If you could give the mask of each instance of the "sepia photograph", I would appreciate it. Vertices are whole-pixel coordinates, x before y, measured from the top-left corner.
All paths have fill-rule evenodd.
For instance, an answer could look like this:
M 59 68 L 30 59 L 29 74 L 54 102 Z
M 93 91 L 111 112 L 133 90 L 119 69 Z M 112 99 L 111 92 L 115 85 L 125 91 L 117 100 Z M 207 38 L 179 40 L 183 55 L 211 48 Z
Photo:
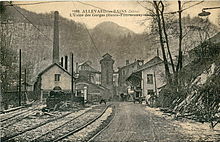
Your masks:
M 220 0 L 86 0 L 42 1 L 16 0 L 14 1 L 0 1 L 0 138 L 0 142 L 142 142 L 220 142 Z

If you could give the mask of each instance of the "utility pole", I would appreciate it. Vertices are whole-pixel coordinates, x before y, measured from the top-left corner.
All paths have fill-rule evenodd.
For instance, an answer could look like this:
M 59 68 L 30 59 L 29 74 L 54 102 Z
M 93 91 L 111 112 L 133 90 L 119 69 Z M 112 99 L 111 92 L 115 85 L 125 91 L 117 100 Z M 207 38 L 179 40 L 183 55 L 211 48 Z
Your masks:
M 72 56 L 71 59 L 71 100 L 73 100 L 73 97 L 74 93 L 73 95 L 74 87 L 74 82 L 73 84 L 74 80 L 73 78 L 74 76 L 74 72 L 73 59 L 73 53 L 70 55 Z
M 24 95 L 25 105 L 27 101 L 27 71 L 25 67 L 24 76 Z
M 26 70 L 25 68 L 24 75 L 24 90 L 27 91 L 27 79 L 26 81 L 27 78 L 26 73 L 27 75 Z
M 21 106 L 21 48 L 19 51 L 19 106 Z
M 157 88 L 156 75 L 154 70 L 154 78 L 155 90 L 155 94 L 157 97 Z

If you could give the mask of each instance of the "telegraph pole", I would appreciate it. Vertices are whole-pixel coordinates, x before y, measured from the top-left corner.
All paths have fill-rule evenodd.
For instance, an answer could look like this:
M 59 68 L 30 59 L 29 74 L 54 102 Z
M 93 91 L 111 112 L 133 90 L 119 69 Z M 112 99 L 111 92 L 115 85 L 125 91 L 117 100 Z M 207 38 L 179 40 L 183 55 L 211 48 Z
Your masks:
M 19 106 L 21 106 L 21 48 L 19 51 Z
M 27 75 L 26 70 L 25 68 L 24 75 L 24 90 L 27 91 Z
M 24 101 L 26 105 L 27 99 L 27 71 L 25 67 L 24 74 Z
M 73 78 L 74 76 L 74 72 L 73 59 L 73 53 L 70 55 L 72 56 L 71 59 L 71 98 L 73 101 L 73 97 L 74 93 L 73 95 L 74 87 L 74 82 L 73 84 L 74 80 Z

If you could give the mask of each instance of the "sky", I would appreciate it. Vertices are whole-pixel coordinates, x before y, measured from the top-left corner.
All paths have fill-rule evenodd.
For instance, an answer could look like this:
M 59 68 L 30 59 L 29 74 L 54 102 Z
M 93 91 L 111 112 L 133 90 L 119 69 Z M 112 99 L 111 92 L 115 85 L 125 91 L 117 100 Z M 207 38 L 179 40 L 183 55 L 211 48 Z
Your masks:
M 94 28 L 98 24 L 105 21 L 111 21 L 116 23 L 121 26 L 125 27 L 137 33 L 141 33 L 145 31 L 148 27 L 150 21 L 148 16 L 122 16 L 118 17 L 116 16 L 104 17 L 92 16 L 84 17 L 86 16 L 78 17 L 70 16 L 73 10 L 79 10 L 81 15 L 84 10 L 98 10 L 102 9 L 107 10 L 119 10 L 118 13 L 124 13 L 131 14 L 132 12 L 136 14 L 145 14 L 146 10 L 144 7 L 150 8 L 150 5 L 145 2 L 129 1 L 84 1 L 80 2 L 74 1 L 65 1 L 63 2 L 58 2 L 44 3 L 32 5 L 20 5 L 20 7 L 24 8 L 31 11 L 38 13 L 48 13 L 52 11 L 59 11 L 60 15 L 66 18 L 74 20 L 74 21 L 83 23 L 89 28 Z M 184 5 L 184 8 L 192 7 L 184 11 L 182 15 L 188 15 L 188 14 L 192 17 L 197 16 L 202 10 L 202 8 L 211 7 L 220 7 L 220 1 L 206 1 L 199 4 L 195 6 L 192 6 L 199 1 L 194 1 Z M 208 17 L 212 23 L 218 25 L 218 16 L 220 12 L 220 9 L 214 9 L 208 11 L 212 13 Z M 177 1 L 169 1 L 166 3 L 170 6 L 166 9 L 167 12 L 172 11 L 177 11 L 178 9 Z M 26 1 L 20 1 L 13 3 L 18 4 L 37 3 L 36 2 Z M 96 12 L 92 14 L 97 14 Z M 144 22 L 145 20 L 144 24 L 140 24 Z

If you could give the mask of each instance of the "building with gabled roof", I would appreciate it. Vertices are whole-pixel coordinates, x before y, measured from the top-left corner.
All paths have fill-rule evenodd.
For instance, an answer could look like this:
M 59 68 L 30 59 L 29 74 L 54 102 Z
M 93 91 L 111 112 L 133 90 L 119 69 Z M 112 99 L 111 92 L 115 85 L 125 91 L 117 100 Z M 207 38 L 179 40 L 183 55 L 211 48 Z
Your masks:
M 82 78 L 95 84 L 101 84 L 101 73 L 102 72 L 98 71 L 91 66 L 92 63 L 89 61 L 87 61 L 81 64 L 77 67 L 78 73 L 79 78 Z
M 37 80 L 34 85 L 34 91 L 37 92 L 42 95 L 43 94 L 47 96 L 48 93 L 55 88 L 59 87 L 60 88 L 65 92 L 71 92 L 71 87 L 72 75 L 66 70 L 63 67 L 56 63 L 54 63 L 44 69 L 43 71 L 38 74 L 37 79 Z M 76 78 L 75 75 L 73 80 L 77 79 Z
M 124 66 L 120 67 L 118 67 L 118 90 L 120 94 L 122 93 L 127 94 L 128 85 L 126 81 L 127 78 L 135 71 L 141 68 L 144 62 L 143 60 L 135 60 L 134 62 L 130 63 L 129 64 L 129 60 L 126 60 L 126 64 Z
M 77 78 L 75 82 L 76 84 L 76 86 L 77 96 L 86 97 L 85 100 L 92 102 L 95 101 L 100 101 L 101 99 L 105 99 L 107 100 L 109 96 L 110 90 L 107 88 L 99 84 L 96 84 L 89 81 L 84 78 Z
M 164 66 L 164 62 L 159 56 L 155 56 L 155 57 L 151 59 L 147 62 L 139 69 L 135 71 L 126 79 L 131 85 L 133 89 L 136 93 L 137 97 L 141 97 L 139 96 L 146 98 L 147 101 L 151 102 L 150 98 L 151 99 L 156 96 L 158 95 L 159 88 L 166 84 L 165 70 Z M 171 69 L 171 66 L 170 67 Z

